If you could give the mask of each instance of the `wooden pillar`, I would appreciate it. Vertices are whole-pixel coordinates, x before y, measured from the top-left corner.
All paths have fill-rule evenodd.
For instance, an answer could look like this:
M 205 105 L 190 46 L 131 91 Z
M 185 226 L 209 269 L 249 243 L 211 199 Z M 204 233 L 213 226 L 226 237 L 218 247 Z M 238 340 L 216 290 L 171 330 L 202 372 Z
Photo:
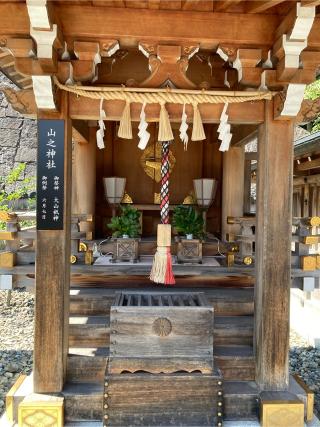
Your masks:
M 292 190 L 293 140 L 293 121 L 273 121 L 273 101 L 266 101 L 265 122 L 259 127 L 258 158 L 257 204 L 256 237 L 256 274 L 255 297 L 255 346 L 256 368 L 256 381 L 262 390 L 284 390 L 288 389 L 289 373 L 288 359 L 289 343 L 289 305 L 291 277 L 291 256 Z
M 307 182 L 304 186 L 303 193 L 303 217 L 309 217 L 310 213 L 310 209 L 309 205 L 310 203 L 309 196 L 310 198 L 309 189 L 309 185 Z
M 46 113 L 41 111 L 37 114 L 39 119 L 64 119 L 65 123 L 64 150 L 64 197 L 63 230 L 37 230 L 36 268 L 36 294 L 35 317 L 34 358 L 34 392 L 44 393 L 49 392 L 60 392 L 63 388 L 65 378 L 68 346 L 69 302 L 70 268 L 70 225 L 71 203 L 71 178 L 72 160 L 71 121 L 68 116 L 68 98 L 67 93 L 61 93 L 61 113 Z
M 96 127 L 89 127 L 89 141 L 79 142 L 74 142 L 73 155 L 72 176 L 73 174 L 72 185 L 72 214 L 90 214 L 94 216 L 95 210 L 96 180 Z M 80 223 L 81 231 L 92 231 L 93 222 L 91 222 L 86 224 L 86 229 L 84 229 L 84 224 Z M 87 228 L 91 226 L 91 229 Z
M 73 189 L 72 200 L 72 213 L 77 214 L 93 214 L 95 207 L 95 197 L 96 175 L 96 136 L 95 138 L 96 128 L 90 127 L 89 130 L 89 141 L 80 142 L 74 142 L 73 165 L 73 181 L 72 185 Z
M 232 225 L 227 223 L 227 216 L 243 216 L 244 186 L 244 167 L 245 155 L 243 147 L 231 147 L 228 151 L 223 154 L 223 171 L 222 194 L 222 239 L 226 239 L 226 233 L 238 234 L 240 231 L 240 225 L 236 224 Z
M 244 213 L 250 213 L 251 205 L 251 159 L 245 159 L 244 166 L 244 202 L 243 209 Z

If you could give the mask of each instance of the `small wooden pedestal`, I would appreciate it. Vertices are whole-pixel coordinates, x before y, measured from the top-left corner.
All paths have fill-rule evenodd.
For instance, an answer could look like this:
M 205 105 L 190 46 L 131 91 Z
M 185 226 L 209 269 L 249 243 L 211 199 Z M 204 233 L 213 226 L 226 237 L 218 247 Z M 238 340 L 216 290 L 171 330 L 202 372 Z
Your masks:
M 111 262 L 122 262 L 127 261 L 135 263 L 138 261 L 139 257 L 139 246 L 138 248 L 139 239 L 135 238 L 118 238 L 113 240 L 113 252 Z

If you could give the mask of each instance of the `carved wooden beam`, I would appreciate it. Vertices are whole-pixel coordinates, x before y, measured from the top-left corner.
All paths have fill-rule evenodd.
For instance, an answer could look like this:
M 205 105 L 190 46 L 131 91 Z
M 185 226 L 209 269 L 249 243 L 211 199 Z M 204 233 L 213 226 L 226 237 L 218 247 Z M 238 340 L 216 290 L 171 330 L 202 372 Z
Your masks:
M 149 65 L 151 72 L 150 76 L 140 84 L 140 86 L 147 87 L 159 87 L 168 85 L 180 88 L 187 88 L 191 89 L 196 87 L 194 83 L 187 78 L 186 73 L 188 66 L 189 60 L 199 49 L 198 45 L 190 46 L 185 45 L 185 46 L 158 45 L 141 42 L 140 41 L 139 48 L 149 59 Z
M 4 87 L 0 89 L 0 90 L 5 96 L 7 100 L 12 106 L 14 109 L 26 117 L 34 118 L 36 117 L 37 107 L 34 94 L 32 89 L 28 89 L 17 91 L 12 88 Z
M 246 12 L 249 13 L 259 13 L 263 12 L 272 7 L 276 6 L 276 5 L 284 2 L 286 0 L 269 0 L 263 1 L 259 0 L 261 1 L 253 1 L 247 2 L 246 7 Z
M 314 120 L 318 117 L 319 117 L 320 111 L 320 97 L 314 100 L 305 100 L 303 101 L 299 112 L 296 118 L 296 122 L 300 124 L 305 124 L 310 122 Z
M 252 102 L 247 102 L 245 106 L 239 103 L 231 103 L 228 107 L 228 123 L 233 124 L 249 124 L 262 123 L 264 119 L 264 101 L 256 101 Z M 99 100 L 91 99 L 70 94 L 69 97 L 69 110 L 71 119 L 86 120 L 99 120 L 100 117 Z M 222 104 L 200 104 L 199 109 L 203 123 L 219 123 L 222 109 Z M 123 113 L 124 101 L 113 100 L 112 102 L 104 101 L 104 110 L 106 114 L 106 120 L 115 121 L 119 121 Z M 181 123 L 182 105 L 168 103 L 166 106 L 171 122 Z M 159 122 L 160 108 L 159 104 L 147 104 L 145 110 L 147 122 Z M 131 103 L 131 121 L 140 121 L 141 103 Z M 193 107 L 187 103 L 186 108 L 187 119 L 192 121 L 193 113 Z

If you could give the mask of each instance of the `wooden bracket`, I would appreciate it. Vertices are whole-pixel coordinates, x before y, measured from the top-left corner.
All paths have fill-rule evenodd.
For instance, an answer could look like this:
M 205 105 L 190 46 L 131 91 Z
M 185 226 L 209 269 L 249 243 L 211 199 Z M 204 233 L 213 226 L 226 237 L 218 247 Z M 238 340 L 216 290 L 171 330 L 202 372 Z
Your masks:
M 97 75 L 97 66 L 101 61 L 100 47 L 99 43 L 95 42 L 90 42 L 74 41 L 74 53 L 78 59 L 72 61 L 73 69 L 73 76 L 76 81 L 93 81 Z
M 51 26 L 48 13 L 47 6 L 47 0 L 26 0 L 26 3 L 28 11 L 31 27 L 33 28 L 45 30 L 51 30 Z
M 113 39 L 107 40 L 100 40 L 99 43 L 100 49 L 100 53 L 101 57 L 110 57 L 120 49 L 120 46 L 118 40 Z
M 296 117 L 301 107 L 301 104 L 303 100 L 306 84 L 289 84 L 286 90 L 276 95 L 274 101 L 274 119 L 288 119 L 288 117 Z
M 50 76 L 41 75 L 43 76 L 32 76 L 33 85 L 33 89 L 38 110 L 39 109 L 56 109 L 55 100 L 52 81 Z
M 308 37 L 312 27 L 314 21 L 315 15 L 315 5 L 311 6 L 304 6 L 297 2 L 296 5 L 296 18 L 293 26 L 289 34 L 290 40 L 306 40 Z
M 140 83 L 140 86 L 147 87 L 159 87 L 169 85 L 179 88 L 188 88 L 192 89 L 197 86 L 185 75 L 189 64 L 189 60 L 199 49 L 198 45 L 171 46 L 165 45 L 158 45 L 141 42 L 139 44 L 139 48 L 149 59 L 149 66 L 151 71 L 151 75 L 147 79 Z
M 261 83 L 261 76 L 263 69 L 257 66 L 261 63 L 262 57 L 262 49 L 237 49 L 237 57 L 233 63 L 233 67 L 238 71 L 238 81 L 242 86 L 249 87 L 259 87 Z
M 273 56 L 278 59 L 277 70 L 277 79 L 286 83 L 308 83 L 312 81 L 314 75 L 311 71 L 309 67 L 304 67 L 306 71 L 302 72 L 300 71 L 301 65 L 300 66 L 302 52 L 308 45 L 307 40 L 313 24 L 315 16 L 315 6 L 303 6 L 299 3 L 297 3 L 290 13 L 286 17 L 280 26 L 276 34 L 277 39 L 273 48 Z
M 300 59 L 300 55 L 303 49 L 307 47 L 307 40 L 297 40 L 291 41 L 287 35 L 283 34 L 276 42 L 273 48 L 273 55 L 278 59 L 277 70 L 277 78 L 282 81 L 286 80 L 290 80 L 295 74 L 299 66 Z
M 57 69 L 57 65 L 58 55 L 54 45 L 56 42 L 58 34 L 58 28 L 56 24 L 54 24 L 51 31 L 41 31 L 31 28 L 30 33 L 33 38 L 36 42 L 37 46 L 37 56 L 42 69 L 43 69 L 44 73 L 54 73 Z
M 64 84 L 72 84 L 74 83 L 73 72 L 73 66 L 72 62 L 68 61 L 59 61 L 58 64 L 58 70 L 57 74 L 58 80 Z
M 6 41 L 6 45 L 4 48 L 11 53 L 14 57 L 15 58 L 24 58 L 35 57 L 35 53 L 36 51 L 33 39 L 31 38 L 10 38 Z

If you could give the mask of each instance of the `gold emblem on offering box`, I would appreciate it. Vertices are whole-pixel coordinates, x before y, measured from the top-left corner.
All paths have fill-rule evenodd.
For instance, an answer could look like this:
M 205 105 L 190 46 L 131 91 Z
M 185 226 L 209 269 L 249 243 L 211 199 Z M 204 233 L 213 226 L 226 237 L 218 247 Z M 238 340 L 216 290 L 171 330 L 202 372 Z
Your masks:
M 166 318 L 162 317 L 163 318 L 158 318 L 154 321 L 153 326 L 153 330 L 155 333 L 157 335 L 161 337 L 167 336 L 171 333 L 172 329 L 172 325 L 170 321 Z
M 158 183 L 161 181 L 161 165 L 162 151 L 162 147 L 161 143 L 157 142 L 156 143 L 147 147 L 144 151 L 140 159 L 141 166 L 142 166 L 145 172 L 150 178 L 154 180 Z M 170 174 L 176 162 L 176 160 L 170 149 L 169 153 L 169 156 Z

